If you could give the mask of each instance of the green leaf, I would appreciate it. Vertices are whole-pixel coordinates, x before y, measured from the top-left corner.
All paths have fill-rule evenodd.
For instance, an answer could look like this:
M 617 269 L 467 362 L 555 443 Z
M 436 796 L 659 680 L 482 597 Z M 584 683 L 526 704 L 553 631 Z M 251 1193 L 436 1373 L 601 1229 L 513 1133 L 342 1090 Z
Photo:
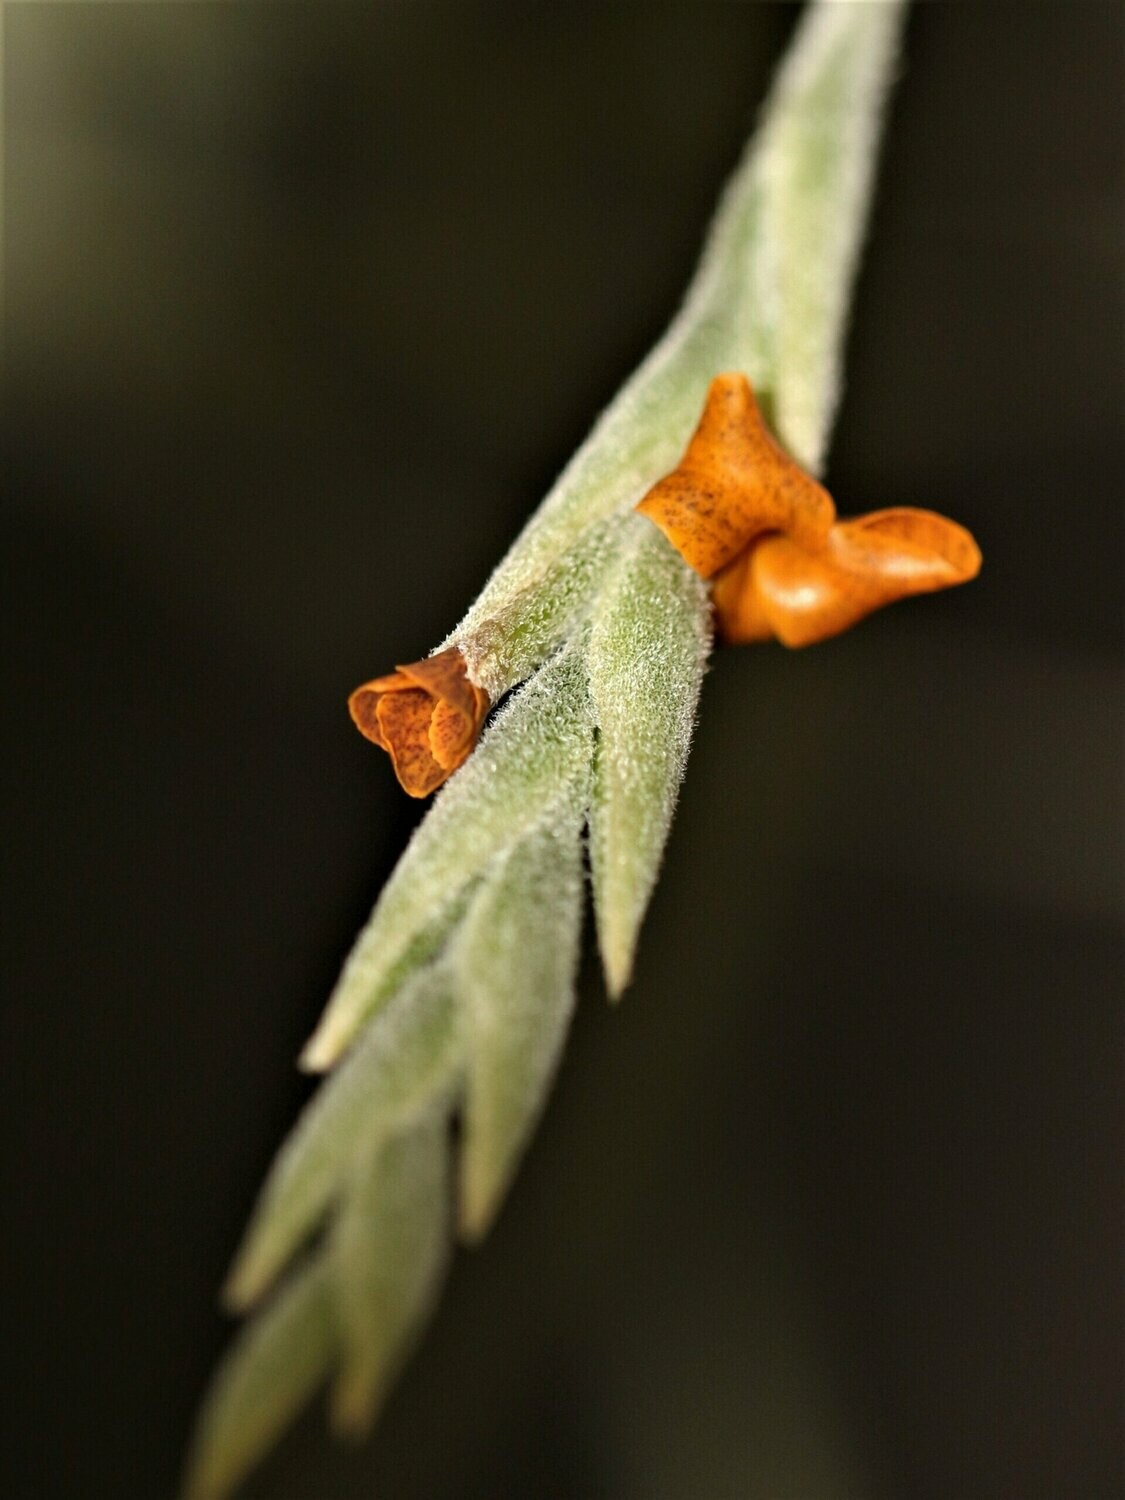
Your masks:
M 460 1228 L 465 1239 L 478 1240 L 490 1225 L 540 1111 L 557 1065 L 573 1010 L 583 899 L 581 836 L 589 788 L 588 777 L 575 786 L 536 829 L 502 858 L 478 891 L 451 950 L 457 997 L 463 1010 L 466 1044 L 466 1086 L 461 1164 Z
M 200 1415 L 183 1491 L 184 1500 L 221 1500 L 234 1488 L 329 1375 L 337 1344 L 337 1325 L 330 1268 L 319 1258 L 297 1271 L 263 1311 L 241 1334 L 225 1357 Z
M 756 133 L 722 196 L 685 302 L 663 337 L 607 408 L 446 644 L 460 646 L 475 679 L 493 693 L 505 689 L 532 665 L 495 622 L 515 623 L 540 586 L 590 549 L 589 531 L 630 510 L 656 481 L 675 466 L 698 420 L 709 381 L 724 370 L 745 372 L 782 441 L 802 464 L 819 473 L 839 395 L 840 359 L 849 301 L 870 200 L 883 106 L 893 72 L 905 6 L 901 0 L 826 0 L 806 7 Z M 566 638 L 567 619 L 560 612 L 535 642 L 545 653 Z M 623 540 L 619 531 L 596 532 L 608 559 Z
M 470 638 L 466 658 L 475 680 L 496 698 L 515 683 L 525 679 L 579 628 L 588 612 L 606 571 L 618 553 L 622 516 L 614 516 L 587 526 L 561 551 L 548 540 L 541 546 L 524 537 L 515 565 L 500 567 L 501 586 L 492 591 L 489 612 L 480 616 Z M 466 652 L 461 628 L 450 636 L 444 645 L 458 645 Z
M 275 1161 L 263 1189 L 225 1291 L 229 1306 L 243 1310 L 261 1296 L 292 1254 L 317 1227 L 334 1202 L 358 1152 L 379 1141 L 439 1098 L 451 1095 L 460 1075 L 461 1049 L 451 985 L 447 970 L 440 964 L 417 975 L 370 1024 L 354 1050 L 306 1108 Z
M 522 837 L 576 780 L 586 774 L 591 755 L 592 723 L 580 651 L 572 647 L 547 663 L 504 707 L 474 754 L 439 795 L 396 868 L 347 963 L 325 1013 L 302 1058 L 306 1067 L 329 1068 L 347 1047 L 384 992 L 386 977 L 415 937 L 453 903 L 490 862 Z
M 906 7 L 892 0 L 875 3 L 833 3 L 808 7 L 778 78 L 758 147 L 758 167 L 766 187 L 762 201 L 762 241 L 770 247 L 773 313 L 773 415 L 779 435 L 796 458 L 814 473 L 821 472 L 839 397 L 842 344 L 860 247 L 868 216 L 883 108 L 893 72 Z
M 332 1394 L 331 1413 L 336 1430 L 362 1434 L 367 1429 L 435 1301 L 449 1257 L 449 1112 L 444 1106 L 423 1116 L 405 1131 L 365 1149 L 353 1167 L 331 1237 L 330 1250 L 338 1277 L 337 1295 L 342 1344 L 342 1363 Z
M 598 730 L 597 770 L 590 819 L 590 842 L 597 932 L 610 995 L 617 999 L 629 981 L 640 926 L 654 887 L 688 753 L 705 660 L 710 646 L 710 613 L 704 584 L 651 524 L 636 515 L 631 543 L 602 593 L 591 626 L 587 665 Z

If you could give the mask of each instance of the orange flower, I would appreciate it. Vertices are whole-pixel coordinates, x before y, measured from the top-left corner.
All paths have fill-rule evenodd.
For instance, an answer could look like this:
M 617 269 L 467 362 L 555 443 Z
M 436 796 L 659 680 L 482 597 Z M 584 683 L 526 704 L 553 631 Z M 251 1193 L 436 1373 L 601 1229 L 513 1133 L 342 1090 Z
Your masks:
M 461 651 L 453 647 L 360 686 L 351 694 L 348 705 L 352 719 L 363 735 L 390 754 L 397 779 L 409 795 L 419 798 L 429 795 L 449 777 L 471 754 L 490 704 L 488 694 L 469 680 Z
M 677 468 L 654 485 L 637 506 L 703 578 L 714 578 L 712 597 L 720 639 L 733 644 L 777 638 L 791 647 L 809 645 L 843 631 L 875 609 L 908 595 L 937 590 L 970 580 L 980 571 L 981 554 L 971 534 L 955 523 L 931 511 L 897 508 L 837 522 L 832 497 L 789 457 L 769 433 L 746 376 L 728 372 L 711 381 L 700 422 Z
M 711 381 L 701 419 L 678 467 L 650 489 L 636 508 L 662 530 L 672 544 L 704 579 L 712 576 L 729 563 L 763 532 L 780 531 L 812 544 L 823 538 L 836 515 L 832 499 L 779 445 L 766 426 L 747 377 L 740 373 L 725 373 Z
M 822 549 L 807 551 L 788 535 L 765 536 L 724 569 L 714 581 L 712 596 L 720 638 L 733 645 L 775 637 L 791 648 L 819 642 L 845 630 L 876 609 L 908 595 L 938 590 L 970 580 L 979 572 L 982 556 L 970 532 L 943 516 L 924 510 L 898 508 L 876 512 L 832 525 Z

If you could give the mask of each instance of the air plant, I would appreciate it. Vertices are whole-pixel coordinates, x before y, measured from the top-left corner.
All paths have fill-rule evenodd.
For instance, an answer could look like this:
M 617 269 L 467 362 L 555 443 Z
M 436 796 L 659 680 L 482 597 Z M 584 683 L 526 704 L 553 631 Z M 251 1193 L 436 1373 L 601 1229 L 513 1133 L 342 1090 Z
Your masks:
M 806 645 L 845 628 L 882 603 L 971 578 L 980 560 L 970 535 L 941 516 L 901 508 L 838 522 L 833 501 L 818 481 L 839 396 L 842 335 L 869 202 L 884 102 L 898 57 L 903 5 L 816 2 L 803 15 L 755 136 L 722 197 L 695 279 L 669 330 L 601 418 L 459 625 L 432 655 L 363 684 L 349 702 L 358 729 L 388 753 L 407 793 L 437 796 L 386 885 L 301 1059 L 307 1069 L 328 1074 L 271 1168 L 225 1290 L 229 1307 L 250 1317 L 219 1370 L 201 1414 L 185 1487 L 189 1500 L 225 1497 L 319 1386 L 329 1383 L 331 1421 L 340 1432 L 365 1432 L 435 1302 L 455 1238 L 477 1242 L 495 1218 L 546 1097 L 572 1017 L 588 858 L 598 945 L 611 998 L 623 993 L 671 824 L 715 624 L 722 639 Z

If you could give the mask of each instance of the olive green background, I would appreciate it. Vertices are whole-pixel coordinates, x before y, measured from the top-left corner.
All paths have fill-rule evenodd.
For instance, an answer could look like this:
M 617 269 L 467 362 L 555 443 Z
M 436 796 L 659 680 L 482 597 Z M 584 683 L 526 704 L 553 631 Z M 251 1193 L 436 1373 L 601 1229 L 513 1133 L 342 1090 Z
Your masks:
M 603 405 L 667 322 L 796 12 L 776 5 L 12 4 L 5 10 L 6 460 L 11 798 L 4 1022 L 6 1476 L 10 1500 L 169 1496 L 194 1403 L 227 1334 L 214 1294 L 270 1154 L 308 1090 L 292 1066 L 350 941 L 419 813 L 345 717 L 349 688 L 440 640 Z M 906 504 L 943 509 L 975 530 L 987 562 L 971 588 L 902 605 L 807 653 L 748 648 L 715 657 L 667 865 L 626 1002 L 610 1012 L 589 960 L 572 1042 L 546 1118 L 500 1223 L 481 1251 L 459 1256 L 437 1320 L 367 1448 L 330 1450 L 314 1414 L 248 1486 L 253 1500 L 1031 1500 L 1121 1493 L 1122 1000 L 1123 14 L 1119 5 L 922 5 L 912 17 L 849 349 L 849 381 L 827 480 L 843 512 Z

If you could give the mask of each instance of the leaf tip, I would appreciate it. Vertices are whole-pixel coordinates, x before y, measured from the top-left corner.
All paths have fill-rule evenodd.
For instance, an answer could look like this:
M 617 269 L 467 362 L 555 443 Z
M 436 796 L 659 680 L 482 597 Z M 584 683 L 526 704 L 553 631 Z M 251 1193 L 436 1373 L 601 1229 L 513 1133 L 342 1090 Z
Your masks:
M 596 873 L 594 911 L 597 942 L 608 999 L 615 1004 L 620 1001 L 631 982 L 644 907 L 637 911 L 634 902 L 624 898 L 630 893 L 621 891 L 619 883 L 603 878 L 599 883 Z
M 298 1058 L 298 1066 L 301 1071 L 312 1074 L 322 1074 L 328 1072 L 340 1058 L 347 1044 L 347 1037 L 339 1026 L 333 1026 L 330 1020 L 320 1024 L 306 1043 Z
M 634 943 L 619 940 L 615 942 L 611 940 L 602 943 L 602 964 L 609 1000 L 615 1004 L 621 1000 L 632 979 L 634 952 Z
M 234 1315 L 243 1315 L 258 1301 L 266 1289 L 268 1281 L 251 1257 L 240 1253 L 236 1258 L 220 1291 L 220 1303 L 225 1310 Z
M 328 1402 L 328 1418 L 331 1431 L 338 1438 L 359 1443 L 369 1434 L 382 1403 L 383 1391 L 377 1386 L 344 1370 L 331 1387 Z
M 485 1238 L 495 1219 L 503 1193 L 500 1187 L 489 1190 L 476 1174 L 469 1170 L 463 1170 L 460 1196 L 457 1208 L 457 1235 L 461 1243 L 471 1248 L 478 1246 Z M 469 1168 L 469 1159 L 464 1157 L 464 1167 Z
M 197 1432 L 186 1459 L 176 1500 L 226 1500 L 237 1483 L 237 1474 L 225 1463 L 221 1454 L 217 1453 L 214 1443 L 202 1432 Z

